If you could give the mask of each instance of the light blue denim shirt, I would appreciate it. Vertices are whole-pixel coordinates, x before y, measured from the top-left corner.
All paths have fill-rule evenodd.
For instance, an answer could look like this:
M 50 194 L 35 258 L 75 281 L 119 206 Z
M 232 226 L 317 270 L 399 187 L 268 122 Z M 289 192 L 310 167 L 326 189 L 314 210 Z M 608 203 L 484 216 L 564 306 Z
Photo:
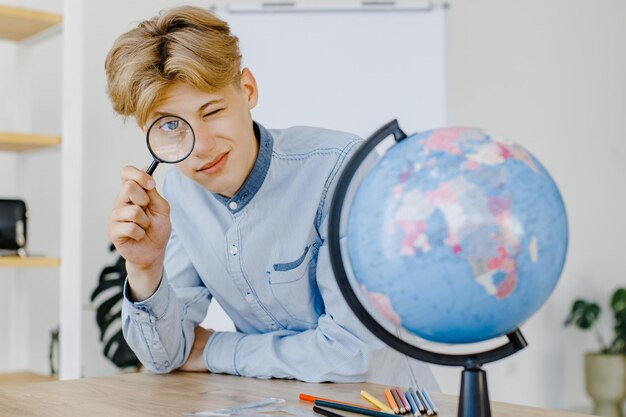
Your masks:
M 155 372 L 164 373 L 180 367 L 189 355 L 193 343 L 194 329 L 204 318 L 211 300 L 216 299 L 235 324 L 236 332 L 216 332 L 210 339 L 204 351 L 205 366 L 212 372 L 268 378 L 294 378 L 311 382 L 352 382 L 372 380 L 372 369 L 383 367 L 392 375 L 399 375 L 394 369 L 407 371 L 407 360 L 400 355 L 379 355 L 385 348 L 361 324 L 346 304 L 337 286 L 330 263 L 327 241 L 327 228 L 329 207 L 339 174 L 349 158 L 363 141 L 352 134 L 309 127 L 295 127 L 283 130 L 268 130 L 255 122 L 255 132 L 259 141 L 258 157 L 252 171 L 237 194 L 231 200 L 212 193 L 174 169 L 167 174 L 162 192 L 171 206 L 172 233 L 166 251 L 164 275 L 157 291 L 145 301 L 134 303 L 129 300 L 126 287 L 122 315 L 124 336 L 145 367 Z M 427 367 L 421 363 L 419 384 L 436 389 L 436 385 Z

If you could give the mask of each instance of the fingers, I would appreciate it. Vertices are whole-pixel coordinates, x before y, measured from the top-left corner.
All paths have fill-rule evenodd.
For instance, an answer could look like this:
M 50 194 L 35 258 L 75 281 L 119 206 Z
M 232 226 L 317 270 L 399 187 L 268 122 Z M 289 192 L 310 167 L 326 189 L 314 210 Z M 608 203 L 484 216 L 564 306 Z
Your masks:
M 145 230 L 136 224 L 128 222 L 118 222 L 109 224 L 109 236 L 115 245 L 128 241 L 128 239 L 132 239 L 137 241 L 143 239 L 146 234 Z
M 123 167 L 121 175 L 123 183 L 109 218 L 109 235 L 114 243 L 126 243 L 129 239 L 140 240 L 144 238 L 151 227 L 155 227 L 160 230 L 168 226 L 170 209 L 169 204 L 156 190 L 154 180 L 144 172 L 132 166 Z
M 155 188 L 155 183 L 153 178 L 144 172 L 132 166 L 125 166 L 121 172 L 121 179 L 123 184 L 120 193 L 118 194 L 117 205 L 134 204 L 145 207 L 149 204 L 150 200 L 147 191 Z
M 146 190 L 136 182 L 131 180 L 128 180 L 123 183 L 121 191 L 118 195 L 118 199 L 117 204 L 119 206 L 123 205 L 132 204 L 139 206 L 143 208 L 147 207 L 150 202 L 150 198 Z
M 143 229 L 149 228 L 150 223 L 150 219 L 141 207 L 137 205 L 124 205 L 113 209 L 111 213 L 110 218 L 111 222 L 125 222 L 132 223 L 136 224 Z
M 169 216 L 169 205 L 165 199 L 157 192 L 154 179 L 143 171 L 137 168 L 131 166 L 127 166 L 122 169 L 121 178 L 123 183 L 122 188 L 117 198 L 116 206 L 127 205 L 137 205 L 143 208 L 150 206 L 150 210 L 162 214 Z
M 121 172 L 121 176 L 122 182 L 132 181 L 138 184 L 146 190 L 154 189 L 156 184 L 153 178 L 144 171 L 132 166 L 125 166 Z
M 154 188 L 147 191 L 147 195 L 149 198 L 149 208 L 151 212 L 161 214 L 165 216 L 169 217 L 170 209 L 169 203 L 161 196 L 155 188 Z

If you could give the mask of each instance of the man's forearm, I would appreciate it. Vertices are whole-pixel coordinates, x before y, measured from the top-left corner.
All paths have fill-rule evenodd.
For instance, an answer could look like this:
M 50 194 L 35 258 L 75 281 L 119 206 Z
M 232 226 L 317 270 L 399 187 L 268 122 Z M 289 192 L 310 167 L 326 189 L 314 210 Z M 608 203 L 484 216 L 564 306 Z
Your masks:
M 150 370 L 157 373 L 166 373 L 181 366 L 189 354 L 193 340 L 195 323 L 189 320 L 183 320 L 180 302 L 177 298 L 174 291 L 164 277 L 156 292 L 143 302 L 134 302 L 128 299 L 128 281 L 125 293 L 126 296 L 122 308 L 122 322 L 125 339 L 143 365 Z
M 129 262 L 126 262 L 126 267 L 128 275 L 129 295 L 132 301 L 137 302 L 144 301 L 154 294 L 159 287 L 163 273 L 163 261 L 162 260 L 146 268 L 140 268 Z

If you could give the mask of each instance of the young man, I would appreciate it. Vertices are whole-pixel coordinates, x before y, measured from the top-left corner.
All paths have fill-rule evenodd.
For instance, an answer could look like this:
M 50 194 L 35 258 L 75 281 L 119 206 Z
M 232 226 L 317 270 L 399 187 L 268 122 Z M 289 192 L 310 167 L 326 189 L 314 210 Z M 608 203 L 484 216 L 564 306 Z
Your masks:
M 340 171 L 363 140 L 351 134 L 309 127 L 269 130 L 252 120 L 251 111 L 258 101 L 258 88 L 250 69 L 242 69 L 237 37 L 231 35 L 228 25 L 204 9 L 182 6 L 164 12 L 118 38 L 106 60 L 109 93 L 116 112 L 133 117 L 144 130 L 160 115 L 174 115 L 186 119 L 195 131 L 196 141 L 192 154 L 168 173 L 163 187 L 164 199 L 157 191 L 151 177 L 135 167 L 125 167 L 122 172 L 123 185 L 110 216 L 109 235 L 121 255 L 126 259 L 128 275 L 122 312 L 125 337 L 144 365 L 153 372 L 167 372 L 177 369 L 262 377 L 296 378 L 305 381 L 357 382 L 366 380 L 409 385 L 419 384 L 437 389 L 427 366 L 393 353 L 373 337 L 357 320 L 343 299 L 333 276 L 326 239 L 329 206 Z M 214 297 L 236 325 L 236 332 L 215 332 L 198 327 Z

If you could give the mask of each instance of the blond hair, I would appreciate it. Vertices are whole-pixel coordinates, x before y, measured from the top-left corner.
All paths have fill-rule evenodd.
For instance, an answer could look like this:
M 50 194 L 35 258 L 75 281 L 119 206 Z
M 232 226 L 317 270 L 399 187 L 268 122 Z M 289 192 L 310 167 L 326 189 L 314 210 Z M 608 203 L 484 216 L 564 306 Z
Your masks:
M 182 81 L 204 91 L 214 91 L 239 80 L 241 61 L 238 38 L 231 33 L 228 24 L 209 11 L 198 7 L 183 6 L 166 10 L 151 19 L 142 22 L 135 28 L 123 34 L 116 40 L 105 61 L 105 67 L 108 84 L 108 93 L 116 112 L 125 116 L 134 116 L 140 125 L 144 125 L 154 108 L 159 105 L 167 88 L 174 82 Z

